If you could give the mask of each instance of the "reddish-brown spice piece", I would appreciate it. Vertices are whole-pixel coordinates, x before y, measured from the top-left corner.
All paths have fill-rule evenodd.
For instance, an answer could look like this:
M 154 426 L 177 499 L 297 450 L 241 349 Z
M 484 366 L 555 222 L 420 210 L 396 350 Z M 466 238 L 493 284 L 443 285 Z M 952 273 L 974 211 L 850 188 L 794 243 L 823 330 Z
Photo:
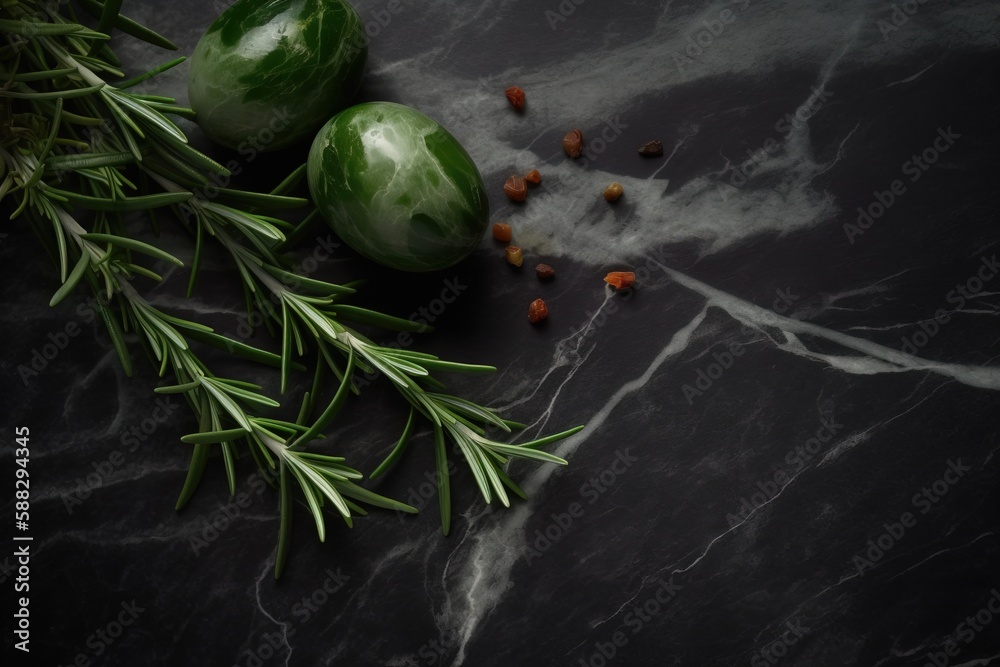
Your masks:
M 541 263 L 536 266 L 535 270 L 537 277 L 541 280 L 552 280 L 555 276 L 555 270 L 551 266 Z
M 652 140 L 639 147 L 638 151 L 641 156 L 646 157 L 659 157 L 663 155 L 663 146 L 661 140 Z
M 533 169 L 525 174 L 524 179 L 528 182 L 536 185 L 540 183 L 542 179 L 540 172 L 536 169 Z
M 583 137 L 582 132 L 578 129 L 574 129 L 565 135 L 562 142 L 564 149 L 568 156 L 575 159 L 581 156 L 583 149 Z
M 506 223 L 498 223 L 493 224 L 492 231 L 494 239 L 501 242 L 508 243 L 512 240 L 512 229 L 510 225 Z
M 604 197 L 607 201 L 612 202 L 617 201 L 623 194 L 623 189 L 620 183 L 612 182 L 606 189 L 603 194 Z
M 515 175 L 508 178 L 504 186 L 504 192 L 510 200 L 517 202 L 524 202 L 527 196 L 527 186 L 524 177 L 519 175 Z
M 634 272 L 611 272 L 604 277 L 604 281 L 619 291 L 633 286 L 635 282 L 635 276 Z
M 521 248 L 516 246 L 511 245 L 506 247 L 505 252 L 506 261 L 512 265 L 517 267 L 521 267 L 523 263 L 523 253 Z
M 531 323 L 537 323 L 548 317 L 548 310 L 547 306 L 541 298 L 535 300 L 529 305 L 528 314 L 528 318 Z
M 523 110 L 525 103 L 525 94 L 524 90 L 517 86 L 510 86 L 505 91 L 505 96 L 515 110 L 519 111 Z

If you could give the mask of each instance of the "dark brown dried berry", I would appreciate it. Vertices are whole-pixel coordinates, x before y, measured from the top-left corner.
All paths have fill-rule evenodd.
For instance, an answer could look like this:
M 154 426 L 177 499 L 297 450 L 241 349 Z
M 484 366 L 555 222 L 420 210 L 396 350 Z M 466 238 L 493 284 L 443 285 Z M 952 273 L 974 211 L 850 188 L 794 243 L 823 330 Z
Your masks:
M 519 175 L 515 175 L 508 178 L 504 186 L 504 191 L 510 200 L 517 202 L 524 202 L 527 196 L 527 186 L 524 177 Z
M 578 129 L 574 129 L 565 135 L 562 142 L 564 149 L 568 156 L 575 159 L 581 156 L 583 149 L 583 137 L 582 132 Z
M 638 151 L 641 156 L 646 157 L 659 157 L 663 155 L 663 146 L 661 140 L 653 140 L 646 143 L 639 147 Z
M 523 110 L 525 103 L 525 94 L 524 90 L 517 86 L 511 86 L 505 90 L 505 95 L 513 108 L 518 111 Z
M 537 277 L 541 280 L 552 280 L 555 276 L 555 270 L 551 266 L 541 263 L 536 266 L 535 270 Z

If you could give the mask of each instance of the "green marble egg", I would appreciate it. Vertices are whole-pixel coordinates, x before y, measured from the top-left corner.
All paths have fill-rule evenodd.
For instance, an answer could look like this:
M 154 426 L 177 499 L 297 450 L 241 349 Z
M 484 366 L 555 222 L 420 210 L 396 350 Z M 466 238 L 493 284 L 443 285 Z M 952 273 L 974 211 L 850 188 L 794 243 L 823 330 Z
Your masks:
M 351 5 L 343 0 L 239 0 L 217 18 L 198 43 L 192 56 L 188 86 L 190 105 L 196 111 L 198 124 L 213 140 L 232 148 L 259 152 L 278 149 L 311 135 L 333 114 L 348 105 L 362 83 L 367 57 L 367 41 L 362 21 Z
M 438 123 L 414 109 L 394 103 L 372 102 L 348 108 L 331 119 L 318 133 L 309 153 L 307 175 L 313 201 L 341 239 L 359 253 L 390 268 L 418 272 L 438 270 L 451 266 L 469 255 L 481 242 L 489 220 L 489 204 L 482 177 L 471 158 L 459 142 Z

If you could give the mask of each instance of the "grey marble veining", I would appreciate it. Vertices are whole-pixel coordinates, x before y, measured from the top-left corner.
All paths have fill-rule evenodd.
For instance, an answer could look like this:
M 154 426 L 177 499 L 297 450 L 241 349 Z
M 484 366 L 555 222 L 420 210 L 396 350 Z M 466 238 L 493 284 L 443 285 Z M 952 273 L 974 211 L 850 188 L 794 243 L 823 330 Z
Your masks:
M 484 176 L 496 219 L 508 219 L 531 267 L 544 260 L 559 272 L 550 285 L 509 269 L 491 238 L 454 270 L 416 278 L 376 269 L 318 228 L 298 250 L 303 266 L 324 280 L 371 278 L 361 300 L 402 316 L 429 312 L 438 330 L 422 338 L 419 349 L 500 368 L 493 377 L 455 379 L 451 387 L 529 424 L 528 436 L 586 422 L 587 430 L 551 449 L 571 462 L 566 469 L 517 463 L 511 471 L 532 497 L 505 510 L 484 506 L 463 463 L 452 478 L 455 522 L 450 538 L 439 534 L 429 434 L 423 431 L 393 473 L 372 488 L 422 508 L 417 518 L 374 512 L 351 529 L 332 525 L 323 545 L 303 511 L 294 525 L 292 558 L 280 583 L 271 576 L 277 527 L 276 497 L 242 460 L 238 497 L 229 499 L 217 460 L 188 509 L 173 511 L 190 452 L 178 439 L 194 427 L 182 406 L 157 404 L 155 372 L 137 357 L 136 378 L 125 378 L 106 339 L 80 302 L 44 307 L 56 286 L 51 266 L 28 232 L 15 225 L 3 241 L 4 416 L 32 427 L 36 664 L 228 665 L 450 665 L 752 665 L 980 666 L 1000 663 L 998 408 L 997 135 L 1000 4 L 983 0 L 662 2 L 578 0 L 413 3 L 366 0 L 354 3 L 372 33 L 368 74 L 359 99 L 403 102 L 436 119 L 463 143 Z M 406 416 L 390 390 L 376 381 L 330 430 L 330 448 L 367 473 L 389 452 Z M 201 318 L 231 336 L 245 328 L 239 289 L 221 253 L 211 252 L 195 300 L 183 300 L 184 271 L 147 293 L 152 304 Z M 188 52 L 225 3 L 176 2 L 169 9 L 136 0 L 125 11 L 158 27 Z M 307 145 L 247 162 L 238 182 L 267 188 L 303 159 Z M 26 384 L 17 370 L 68 321 L 82 330 Z M 506 176 L 535 167 L 544 179 L 520 207 L 501 193 Z M 275 373 L 217 356 L 212 364 L 277 392 Z M 600 278 L 619 268 L 638 272 L 638 289 L 612 296 Z M 581 161 L 566 160 L 559 141 L 572 128 L 582 129 L 589 150 Z M 170 57 L 123 40 L 123 58 L 137 69 Z M 183 97 L 186 71 L 182 66 L 146 88 Z M 159 243 L 182 258 L 191 254 L 184 232 L 167 226 Z M 545 297 L 552 315 L 542 328 L 524 321 L 528 302 Z M 502 94 L 513 83 L 528 93 L 525 114 L 513 114 Z M 98 635 L 125 612 L 135 620 L 109 644 Z M 664 157 L 641 159 L 635 148 L 654 137 L 663 140 Z M 622 182 L 626 196 L 612 207 L 599 195 L 610 181 Z M 436 313 L 435 301 L 448 285 L 459 285 L 455 303 Z M 0 577 L 11 583 L 9 555 Z

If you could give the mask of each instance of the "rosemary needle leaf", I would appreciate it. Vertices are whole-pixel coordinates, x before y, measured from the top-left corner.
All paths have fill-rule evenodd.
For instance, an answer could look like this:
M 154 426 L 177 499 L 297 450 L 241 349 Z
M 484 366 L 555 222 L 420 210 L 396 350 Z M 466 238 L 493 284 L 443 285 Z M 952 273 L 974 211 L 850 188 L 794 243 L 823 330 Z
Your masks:
M 123 32 L 158 47 L 170 50 L 178 50 L 177 46 L 167 38 L 123 15 L 118 14 L 114 21 L 114 27 Z M 97 0 L 77 0 L 83 9 L 96 18 L 100 17 L 104 10 L 104 3 Z
M 316 495 L 311 486 L 297 466 L 289 465 L 290 470 L 302 489 L 309 508 L 314 518 L 316 525 L 319 542 L 325 542 L 325 522 Z M 289 464 L 293 459 L 288 459 Z
M 566 465 L 568 461 L 544 451 L 529 448 L 525 446 L 509 445 L 498 443 L 491 443 L 487 446 L 494 451 L 503 454 L 514 457 L 519 457 L 539 461 L 553 463 L 560 465 Z
M 430 396 L 434 401 L 460 413 L 470 418 L 481 422 L 495 425 L 508 432 L 511 429 L 497 416 L 495 412 L 480 406 L 468 400 L 453 396 L 441 394 L 431 394 Z
M 110 34 L 110 31 L 119 15 L 123 0 L 106 0 L 98 22 L 97 31 Z
M 185 506 L 192 496 L 200 483 L 210 452 L 210 445 L 195 445 L 192 454 L 191 460 L 185 481 L 175 506 L 175 510 L 180 510 Z
M 0 19 L 0 32 L 9 33 L 31 38 L 38 36 L 57 35 L 67 35 L 85 30 L 85 26 L 74 23 L 57 23 L 20 20 Z
M 70 203 L 85 209 L 110 212 L 121 212 L 144 211 L 151 208 L 167 206 L 184 202 L 192 196 L 191 192 L 161 193 L 149 195 L 144 195 L 121 199 L 111 199 L 89 196 L 45 186 L 46 193 L 62 197 Z
M 66 76 L 78 72 L 74 66 L 69 68 L 64 68 L 31 72 L 19 73 L 10 78 L 11 80 L 19 82 L 27 82 L 54 79 L 62 76 Z
M 157 387 L 153 389 L 154 393 L 163 394 L 174 394 L 185 393 L 197 389 L 200 385 L 199 381 L 196 380 L 191 382 L 177 385 L 172 385 Z
M 281 359 L 279 355 L 251 346 L 220 334 L 196 331 L 191 331 L 186 333 L 190 339 L 207 344 L 230 353 L 255 362 L 274 367 L 280 367 Z M 295 363 L 292 367 L 298 370 L 307 370 L 301 364 Z
M 230 496 L 234 496 L 236 492 L 236 481 L 234 456 L 234 445 L 229 441 L 220 443 L 223 456 L 224 465 L 226 473 Z
M 350 351 L 344 376 L 331 402 L 313 425 L 289 446 L 289 450 L 305 444 L 313 439 L 331 422 L 345 402 L 351 386 L 355 360 L 353 346 Z
M 247 432 L 245 429 L 239 428 L 209 432 L 192 434 L 186 435 L 181 437 L 181 441 L 187 444 L 201 445 L 204 444 L 215 444 L 246 436 Z
M 282 302 L 282 317 L 283 321 L 282 330 L 282 343 L 280 385 L 280 393 L 284 394 L 287 386 L 290 373 L 290 364 L 292 352 L 292 330 L 289 323 L 289 318 L 288 305 Z
M 275 210 L 280 209 L 290 209 L 303 207 L 309 205 L 309 200 L 303 198 L 251 192 L 218 187 L 218 198 L 233 203 L 250 208 Z
M 402 434 L 393 450 L 385 460 L 371 473 L 370 478 L 374 480 L 381 476 L 386 471 L 400 458 L 410 442 L 414 428 L 416 419 L 416 411 L 411 407 L 409 412 L 409 416 L 405 427 Z
M 114 86 L 120 90 L 132 87 L 176 66 L 184 62 L 188 58 L 184 57 L 179 57 L 158 66 L 140 75 L 126 81 L 118 83 Z
M 325 295 L 336 294 L 342 294 L 344 295 L 356 293 L 354 289 L 349 287 L 326 282 L 312 279 L 292 273 L 269 264 L 264 266 L 265 270 L 274 276 L 285 281 L 289 285 L 304 290 Z
M 380 495 L 370 491 L 356 484 L 350 483 L 342 483 L 337 486 L 338 490 L 345 496 L 361 501 L 373 506 L 380 507 L 391 510 L 414 514 L 418 513 L 417 509 L 409 505 Z
M 581 425 L 562 432 L 558 433 L 519 445 L 521 448 L 538 448 L 569 437 L 576 434 L 585 427 Z
M 69 295 L 83 277 L 85 272 L 90 265 L 90 258 L 88 254 L 84 252 L 67 279 L 52 297 L 49 303 L 50 307 L 56 305 Z
M 102 83 L 96 85 L 82 88 L 70 89 L 62 89 L 53 91 L 41 92 L 34 91 L 24 92 L 0 89 L 0 97 L 5 97 L 35 101 L 39 100 L 65 98 L 66 99 L 81 97 L 93 94 L 103 88 L 106 84 Z
M 111 310 L 104 304 L 100 298 L 96 298 L 96 308 L 99 312 L 111 339 L 126 376 L 131 377 L 133 372 L 132 362 L 130 353 L 124 339 L 124 333 L 120 324 L 117 318 Z M 96 281 L 92 281 L 92 285 L 96 292 Z
M 74 171 L 91 168 L 123 166 L 135 162 L 133 154 L 126 152 L 108 152 L 82 155 L 76 154 L 71 154 L 49 157 L 46 161 L 46 167 L 58 171 Z
M 421 333 L 432 331 L 433 327 L 426 324 L 407 319 L 387 315 L 364 308 L 343 304 L 338 304 L 334 309 L 335 314 L 341 316 L 345 319 L 358 324 L 377 326 L 391 330 Z
M 435 449 L 435 456 L 438 480 L 438 492 L 442 531 L 443 535 L 447 536 L 450 532 L 451 514 L 450 481 L 444 435 L 443 430 L 438 424 L 434 426 Z
M 306 174 L 307 167 L 307 163 L 303 163 L 293 171 L 277 186 L 269 194 L 277 196 L 285 195 L 295 189 L 302 180 Z
M 160 249 L 140 241 L 134 239 L 102 233 L 85 233 L 80 235 L 80 238 L 97 243 L 109 243 L 126 249 L 145 254 L 166 261 L 170 262 L 178 266 L 183 267 L 182 261 Z
M 511 479 L 501 467 L 496 466 L 495 469 L 497 475 L 502 482 L 504 484 L 515 494 L 523 500 L 527 500 L 528 498 L 527 494 Z

